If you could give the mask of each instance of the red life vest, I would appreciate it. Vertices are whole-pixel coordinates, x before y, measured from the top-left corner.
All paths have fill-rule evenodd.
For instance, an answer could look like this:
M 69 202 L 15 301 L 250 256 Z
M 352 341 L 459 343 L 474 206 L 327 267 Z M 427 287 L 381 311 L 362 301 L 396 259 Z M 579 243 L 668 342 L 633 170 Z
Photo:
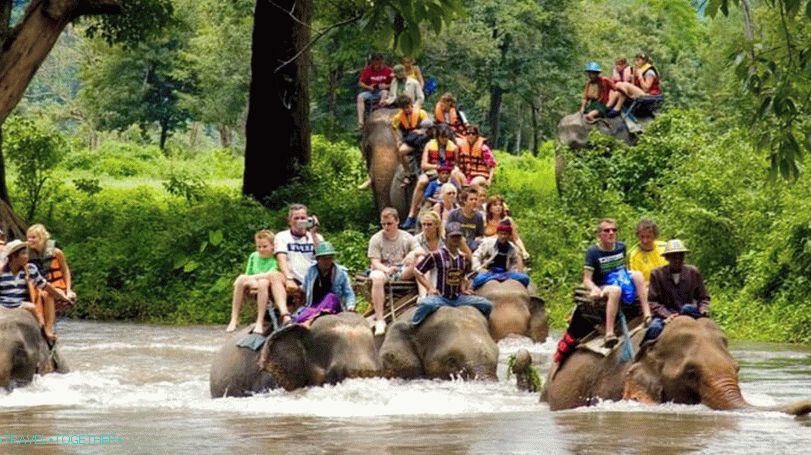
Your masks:
M 445 147 L 445 151 L 444 162 L 440 162 L 440 145 L 436 139 L 432 139 L 427 145 L 428 155 L 428 161 L 430 164 L 437 165 L 456 166 L 458 159 L 458 149 L 452 140 L 448 140 Z
M 461 140 L 457 145 L 459 146 L 459 166 L 461 170 L 468 179 L 478 176 L 489 177 L 489 167 L 483 157 L 483 147 L 485 138 L 479 137 L 476 142 L 472 145 L 465 139 Z
M 654 74 L 654 78 L 653 82 L 650 87 L 647 91 L 647 94 L 653 96 L 657 96 L 661 94 L 660 81 L 660 77 L 657 69 L 650 64 L 646 62 L 635 74 L 635 79 L 634 84 L 641 88 L 642 86 L 642 76 L 649 70 L 653 70 Z

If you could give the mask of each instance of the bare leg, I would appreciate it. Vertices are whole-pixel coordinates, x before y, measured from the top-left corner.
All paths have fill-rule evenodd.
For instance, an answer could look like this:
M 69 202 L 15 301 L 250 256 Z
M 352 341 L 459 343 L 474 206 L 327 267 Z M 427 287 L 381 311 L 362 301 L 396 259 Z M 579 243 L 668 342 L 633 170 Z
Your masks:
M 402 165 L 406 175 L 411 175 L 411 166 L 410 162 L 409 157 L 413 150 L 411 147 L 404 143 L 399 146 L 398 152 L 401 165 Z
M 372 279 L 372 290 L 371 294 L 373 307 L 375 312 L 375 318 L 378 320 L 383 320 L 385 316 L 384 314 L 385 284 L 387 280 L 387 276 L 382 271 L 377 270 L 370 272 L 370 279 Z
M 284 276 L 279 272 L 270 272 L 268 276 L 270 284 L 270 291 L 272 295 L 274 303 L 279 310 L 283 322 L 290 317 L 289 314 L 289 310 L 287 306 L 287 295 L 285 283 L 286 281 Z
M 358 126 L 362 127 L 364 123 L 365 109 L 365 99 L 363 96 L 363 92 L 357 96 L 357 104 Z
M 255 326 L 253 330 L 254 333 L 260 333 L 264 332 L 264 318 L 267 308 L 269 297 L 269 290 L 270 284 L 268 280 L 264 278 L 258 280 L 257 289 L 257 318 Z
M 412 198 L 412 202 L 409 213 L 408 212 L 408 217 L 416 217 L 423 200 L 423 192 L 428 183 L 428 179 L 423 173 L 419 178 L 415 187 Z
M 43 316 L 44 330 L 46 337 L 50 340 L 56 339 L 56 335 L 54 330 L 55 318 L 55 303 L 54 298 L 50 295 L 44 295 L 44 301 Z
M 649 317 L 651 314 L 647 293 L 647 285 L 644 281 L 644 277 L 641 272 L 633 271 L 631 273 L 632 279 L 636 288 L 637 296 L 640 301 L 643 317 Z
M 619 308 L 621 293 L 621 289 L 617 286 L 607 286 L 603 291 L 603 296 L 607 297 L 606 314 L 606 335 L 613 334 L 615 322 Z
M 239 275 L 235 281 L 232 299 L 232 306 L 231 319 L 225 332 L 232 332 L 236 330 L 239 322 L 239 312 L 241 308 L 247 286 L 250 281 L 249 276 L 245 275 Z

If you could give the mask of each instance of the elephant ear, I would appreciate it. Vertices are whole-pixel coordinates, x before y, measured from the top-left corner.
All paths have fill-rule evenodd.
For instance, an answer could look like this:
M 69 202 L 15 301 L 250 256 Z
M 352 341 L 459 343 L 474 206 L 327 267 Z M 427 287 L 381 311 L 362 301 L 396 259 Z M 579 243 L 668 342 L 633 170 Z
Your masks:
M 288 391 L 294 390 L 308 385 L 310 369 L 308 355 L 309 350 L 312 345 L 312 336 L 309 328 L 299 325 L 291 325 L 272 334 L 263 347 L 259 360 L 260 369 L 268 371 L 276 383 Z
M 530 295 L 529 300 L 530 321 L 529 322 L 529 336 L 536 342 L 544 342 L 548 336 L 548 317 L 545 310 L 545 303 L 543 299 L 536 295 Z
M 657 376 L 653 374 L 641 363 L 636 363 L 630 367 L 626 374 L 623 393 L 623 399 L 629 400 L 633 400 L 648 404 L 657 404 L 663 401 L 661 384 Z
M 413 341 L 413 331 L 417 329 L 412 328 L 409 317 L 407 321 L 400 321 L 389 326 L 385 339 L 380 348 L 379 355 L 381 365 L 384 377 L 391 378 L 398 377 L 396 378 L 412 379 L 424 376 L 424 371 L 421 359 L 419 357 Z

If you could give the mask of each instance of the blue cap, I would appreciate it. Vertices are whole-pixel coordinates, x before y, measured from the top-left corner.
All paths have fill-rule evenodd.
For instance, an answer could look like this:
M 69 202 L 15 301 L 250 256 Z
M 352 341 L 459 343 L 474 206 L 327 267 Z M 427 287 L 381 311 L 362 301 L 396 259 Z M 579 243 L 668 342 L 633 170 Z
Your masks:
M 585 68 L 585 72 L 595 72 L 600 73 L 601 71 L 600 65 L 596 62 L 590 62 L 586 64 Z

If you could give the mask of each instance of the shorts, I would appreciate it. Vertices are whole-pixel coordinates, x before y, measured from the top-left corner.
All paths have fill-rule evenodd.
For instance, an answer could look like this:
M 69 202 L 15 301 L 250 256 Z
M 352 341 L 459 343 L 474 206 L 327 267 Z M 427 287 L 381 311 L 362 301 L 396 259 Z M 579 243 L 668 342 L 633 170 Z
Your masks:
M 584 113 L 588 113 L 595 110 L 598 111 L 598 116 L 606 116 L 608 109 L 606 105 L 596 100 L 592 100 L 587 104 Z

